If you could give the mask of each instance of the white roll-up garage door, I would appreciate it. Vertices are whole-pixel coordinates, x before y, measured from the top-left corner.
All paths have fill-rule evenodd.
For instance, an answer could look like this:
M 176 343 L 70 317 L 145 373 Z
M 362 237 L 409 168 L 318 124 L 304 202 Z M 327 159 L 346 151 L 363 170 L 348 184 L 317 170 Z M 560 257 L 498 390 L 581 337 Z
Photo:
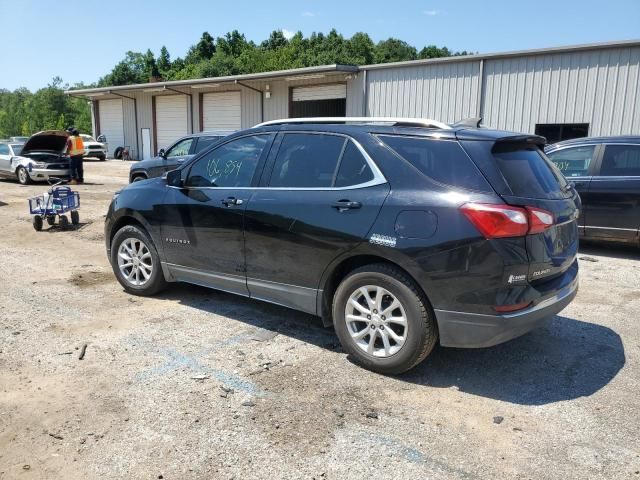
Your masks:
M 157 149 L 165 148 L 179 138 L 188 133 L 188 122 L 187 95 L 155 96 L 156 108 L 156 123 Z
M 305 87 L 297 87 L 293 89 L 292 98 L 293 101 L 303 101 L 326 100 L 339 99 L 346 98 L 346 84 L 336 84 L 332 85 L 325 85 Z
M 112 157 L 116 148 L 124 145 L 124 131 L 123 108 L 121 99 L 114 99 L 110 100 L 100 100 L 98 105 L 99 123 L 99 130 L 98 135 L 102 134 L 106 137 L 108 148 L 108 156 Z
M 205 131 L 214 130 L 237 130 L 241 129 L 241 97 L 240 92 L 219 92 L 203 94 L 202 108 L 203 110 L 203 128 Z

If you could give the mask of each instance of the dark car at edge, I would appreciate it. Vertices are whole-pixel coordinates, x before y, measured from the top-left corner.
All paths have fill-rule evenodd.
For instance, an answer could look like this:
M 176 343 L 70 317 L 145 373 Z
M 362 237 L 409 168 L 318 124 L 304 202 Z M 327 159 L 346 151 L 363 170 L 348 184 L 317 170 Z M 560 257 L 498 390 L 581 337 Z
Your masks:
M 160 177 L 169 171 L 175 169 L 183 163 L 202 151 L 212 146 L 226 136 L 234 132 L 228 131 L 216 131 L 206 132 L 207 131 L 181 137 L 165 149 L 161 148 L 155 157 L 133 163 L 130 168 L 129 179 L 130 183 L 156 177 Z
M 326 326 L 333 326 L 345 350 L 363 367 L 392 375 L 411 369 L 425 358 L 436 345 L 471 348 L 489 347 L 516 337 L 544 324 L 573 300 L 578 288 L 578 194 L 543 153 L 543 137 L 411 119 L 294 119 L 270 122 L 234 134 L 197 155 L 163 178 L 133 183 L 114 196 L 105 221 L 106 250 L 115 274 L 126 291 L 138 295 L 154 295 L 172 282 L 187 282 L 274 303 L 320 316 Z
M 623 243 L 640 246 L 640 136 L 620 136 L 618 137 L 591 137 L 568 140 L 548 146 L 545 150 L 548 156 L 575 187 L 582 200 L 582 210 L 579 222 L 580 235 L 589 240 Z

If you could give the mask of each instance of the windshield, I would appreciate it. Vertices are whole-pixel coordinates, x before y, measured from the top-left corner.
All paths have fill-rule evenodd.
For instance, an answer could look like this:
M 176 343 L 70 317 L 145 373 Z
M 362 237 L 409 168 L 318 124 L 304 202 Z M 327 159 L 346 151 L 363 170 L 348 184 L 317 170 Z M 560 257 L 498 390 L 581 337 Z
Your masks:
M 20 155 L 21 152 L 23 147 L 23 144 L 11 144 L 11 147 L 14 153 L 14 155 Z
M 96 142 L 96 140 L 92 137 L 88 135 L 81 135 L 83 141 L 88 142 Z

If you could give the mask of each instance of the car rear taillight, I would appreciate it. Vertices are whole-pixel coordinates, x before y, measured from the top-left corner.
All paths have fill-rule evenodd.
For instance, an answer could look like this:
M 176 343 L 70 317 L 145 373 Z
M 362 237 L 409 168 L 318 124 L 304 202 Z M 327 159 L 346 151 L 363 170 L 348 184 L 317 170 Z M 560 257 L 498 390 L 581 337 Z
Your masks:
M 497 238 L 516 237 L 539 233 L 550 227 L 554 224 L 554 217 L 550 212 L 534 207 L 521 208 L 508 205 L 468 203 L 459 208 L 465 215 L 483 235 L 487 239 Z
M 534 207 L 527 207 L 529 214 L 529 234 L 533 234 L 540 233 L 550 227 L 554 225 L 554 218 L 553 214 L 545 210 Z

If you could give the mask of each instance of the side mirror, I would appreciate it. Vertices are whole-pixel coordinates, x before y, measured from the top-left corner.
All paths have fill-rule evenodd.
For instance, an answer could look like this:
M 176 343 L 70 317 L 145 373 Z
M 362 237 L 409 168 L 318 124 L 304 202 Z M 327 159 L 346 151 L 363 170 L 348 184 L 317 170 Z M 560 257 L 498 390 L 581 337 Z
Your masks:
M 166 159 L 166 153 L 165 149 L 160 149 L 158 153 L 159 156 Z
M 179 188 L 183 187 L 182 174 L 182 170 L 176 169 L 178 170 L 172 170 L 167 173 L 166 177 L 166 181 L 168 186 L 177 187 Z

